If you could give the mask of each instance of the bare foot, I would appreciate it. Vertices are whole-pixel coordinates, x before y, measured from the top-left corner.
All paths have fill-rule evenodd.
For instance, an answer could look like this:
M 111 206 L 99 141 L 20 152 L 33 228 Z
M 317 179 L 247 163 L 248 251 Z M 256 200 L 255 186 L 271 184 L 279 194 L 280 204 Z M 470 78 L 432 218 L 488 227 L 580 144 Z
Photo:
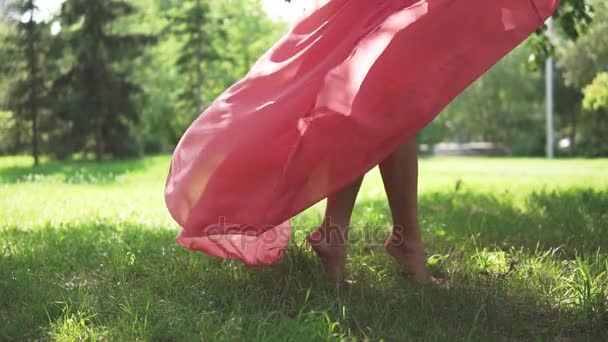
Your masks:
M 337 283 L 344 282 L 345 267 L 346 259 L 346 244 L 338 242 L 333 243 L 325 235 L 325 231 L 321 228 L 319 228 L 312 232 L 307 238 L 313 250 L 317 255 L 321 263 L 323 271 L 330 280 Z
M 397 262 L 403 266 L 405 270 L 416 282 L 423 283 L 435 283 L 435 279 L 429 275 L 426 266 L 426 259 L 424 246 L 422 241 L 403 241 L 392 235 L 386 240 L 384 246 L 387 252 L 396 259 Z

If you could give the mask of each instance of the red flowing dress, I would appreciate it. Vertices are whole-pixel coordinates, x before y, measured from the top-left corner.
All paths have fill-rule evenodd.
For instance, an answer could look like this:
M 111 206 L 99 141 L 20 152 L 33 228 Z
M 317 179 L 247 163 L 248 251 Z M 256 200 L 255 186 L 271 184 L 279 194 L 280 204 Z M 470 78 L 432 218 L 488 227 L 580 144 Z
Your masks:
M 176 240 L 181 246 L 217 257 L 239 259 L 249 265 L 265 265 L 279 261 L 288 245 L 291 231 L 289 219 L 363 175 L 426 125 L 451 101 L 470 84 L 542 25 L 558 6 L 556 0 L 330 0 L 319 4 L 258 60 L 245 77 L 225 91 L 188 129 L 175 149 L 165 189 L 166 204 L 172 216 L 182 228 Z

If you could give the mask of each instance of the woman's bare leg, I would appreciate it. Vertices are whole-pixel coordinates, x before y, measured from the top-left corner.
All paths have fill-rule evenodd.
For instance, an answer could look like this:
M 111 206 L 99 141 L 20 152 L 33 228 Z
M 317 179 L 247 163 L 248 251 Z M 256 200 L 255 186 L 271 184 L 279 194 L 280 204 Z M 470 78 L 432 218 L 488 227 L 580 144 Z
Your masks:
M 384 161 L 380 164 L 380 168 L 393 220 L 393 229 L 392 233 L 385 243 L 386 250 L 396 259 L 415 280 L 425 282 L 429 280 L 427 271 L 424 245 L 421 239 L 420 230 L 418 223 L 417 187 L 418 179 L 418 164 L 416 140 L 414 138 L 403 144 Z
M 328 197 L 326 210 L 324 219 L 320 227 L 314 231 L 309 235 L 308 240 L 321 262 L 324 271 L 329 279 L 340 283 L 344 278 L 348 237 L 348 228 L 355 203 L 363 178 L 363 176 L 350 185 L 336 193 Z
M 418 281 L 425 282 L 430 280 L 426 268 L 426 262 L 424 246 L 421 239 L 417 215 L 418 206 L 417 201 L 418 165 L 416 142 L 414 138 L 402 145 L 385 160 L 380 164 L 380 168 L 393 219 L 393 231 L 385 243 L 386 250 Z M 363 178 L 363 177 L 328 198 L 325 216 L 322 225 L 311 234 L 308 239 L 313 249 L 320 259 L 325 272 L 330 280 L 341 281 L 344 276 L 349 225 L 352 212 Z

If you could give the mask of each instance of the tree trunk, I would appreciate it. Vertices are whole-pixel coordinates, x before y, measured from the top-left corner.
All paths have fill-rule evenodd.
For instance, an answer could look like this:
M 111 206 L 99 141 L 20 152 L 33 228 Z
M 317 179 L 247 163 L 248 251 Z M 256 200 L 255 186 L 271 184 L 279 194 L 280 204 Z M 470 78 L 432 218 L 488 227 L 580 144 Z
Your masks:
M 95 133 L 95 137 L 96 147 L 95 151 L 96 155 L 96 161 L 98 162 L 102 162 L 105 148 L 104 144 L 102 127 L 103 125 L 101 118 L 96 121 Z
M 577 112 L 573 110 L 572 115 L 571 122 L 570 143 L 570 156 L 572 157 L 576 156 L 576 139 L 577 119 Z
M 21 137 L 22 125 L 21 114 L 19 111 L 15 111 L 13 115 L 14 115 L 15 121 L 15 134 L 14 139 L 13 154 L 19 154 L 21 151 Z
M 38 122 L 38 112 L 35 104 L 33 107 L 32 105 L 32 149 L 34 160 L 34 166 L 38 166 L 39 164 L 39 155 Z
M 38 58 L 35 39 L 37 27 L 34 18 L 35 3 L 31 1 L 27 4 L 30 9 L 30 16 L 28 24 L 29 42 L 27 51 L 29 62 L 29 77 L 32 84 L 33 84 L 28 101 L 29 109 L 32 122 L 32 152 L 34 159 L 34 167 L 39 165 L 38 129 L 38 110 L 41 89 L 39 82 L 39 76 L 40 72 L 38 64 Z

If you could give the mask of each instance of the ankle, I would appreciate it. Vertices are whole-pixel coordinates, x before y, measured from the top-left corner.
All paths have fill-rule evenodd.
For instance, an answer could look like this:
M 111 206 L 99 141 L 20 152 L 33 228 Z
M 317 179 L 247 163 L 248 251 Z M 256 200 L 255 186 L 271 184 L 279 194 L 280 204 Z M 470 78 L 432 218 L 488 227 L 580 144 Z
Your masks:
M 407 228 L 397 227 L 392 230 L 390 237 L 391 242 L 397 244 L 405 244 L 403 243 L 409 244 L 422 241 L 420 231 L 417 226 L 413 227 L 411 226 Z
M 385 247 L 395 249 L 399 249 L 405 251 L 409 253 L 424 253 L 425 246 L 422 240 L 419 235 L 408 236 L 404 236 L 399 234 L 392 233 L 386 241 L 385 243 Z
M 346 229 L 341 229 L 338 227 L 331 227 L 321 226 L 310 234 L 308 238 L 309 242 L 314 245 L 326 245 L 334 247 L 346 246 L 348 240 L 347 233 Z

